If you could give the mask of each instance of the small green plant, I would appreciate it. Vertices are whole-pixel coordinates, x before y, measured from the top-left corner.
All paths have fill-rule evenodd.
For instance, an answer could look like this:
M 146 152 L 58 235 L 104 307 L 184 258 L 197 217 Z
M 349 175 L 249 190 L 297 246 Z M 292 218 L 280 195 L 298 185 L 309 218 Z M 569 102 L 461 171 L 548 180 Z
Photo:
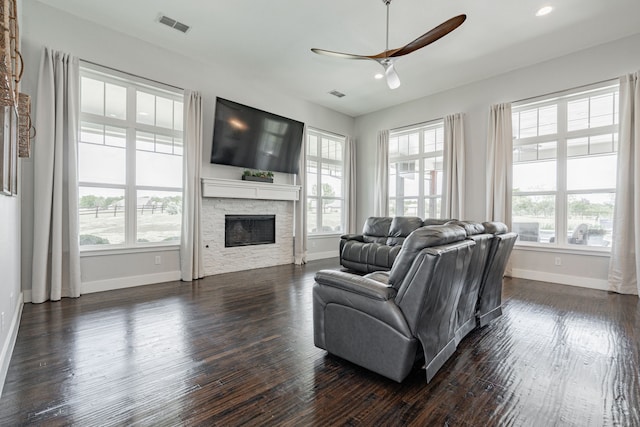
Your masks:
M 252 170 L 245 170 L 243 174 L 245 176 L 251 176 L 263 178 L 273 178 L 274 174 L 270 171 Z

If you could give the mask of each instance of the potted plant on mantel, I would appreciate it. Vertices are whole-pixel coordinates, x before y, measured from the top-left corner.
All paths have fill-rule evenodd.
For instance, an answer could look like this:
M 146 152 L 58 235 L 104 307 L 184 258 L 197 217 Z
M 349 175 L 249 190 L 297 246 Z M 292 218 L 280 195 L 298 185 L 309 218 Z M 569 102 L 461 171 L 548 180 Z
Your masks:
M 270 171 L 265 171 L 245 170 L 242 177 L 243 180 L 249 181 L 266 182 L 273 183 L 273 178 L 274 174 Z

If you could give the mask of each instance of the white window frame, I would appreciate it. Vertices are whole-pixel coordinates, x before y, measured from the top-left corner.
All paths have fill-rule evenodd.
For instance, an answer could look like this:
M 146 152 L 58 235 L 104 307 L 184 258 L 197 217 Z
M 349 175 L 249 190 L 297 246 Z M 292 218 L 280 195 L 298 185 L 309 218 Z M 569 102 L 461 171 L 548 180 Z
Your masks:
M 137 185 L 135 181 L 136 173 L 136 132 L 141 131 L 174 138 L 180 138 L 184 143 L 184 131 L 172 130 L 166 128 L 136 122 L 136 90 L 170 99 L 181 103 L 184 102 L 184 95 L 182 90 L 161 83 L 130 75 L 91 63 L 81 62 L 80 69 L 80 78 L 85 77 L 126 87 L 126 120 L 79 111 L 79 133 L 83 121 L 105 126 L 111 126 L 126 129 L 126 177 L 125 184 L 120 184 L 85 182 L 79 180 L 78 187 L 88 187 L 124 190 L 125 198 L 125 241 L 121 244 L 95 245 L 80 245 L 80 251 L 86 253 L 95 251 L 102 252 L 126 250 L 126 252 L 138 249 L 143 251 L 155 248 L 164 247 L 174 248 L 179 247 L 181 241 L 171 242 L 137 242 L 136 236 L 137 230 L 137 191 L 161 191 L 182 192 L 183 183 L 178 187 L 145 186 Z M 83 143 L 78 136 L 78 144 Z
M 395 203 L 395 215 L 403 215 L 404 209 L 404 201 L 417 198 L 417 216 L 423 218 L 440 218 L 442 214 L 442 209 L 443 193 L 427 195 L 425 192 L 425 175 L 424 160 L 434 158 L 443 157 L 444 147 L 444 119 L 435 120 L 401 128 L 391 130 L 389 135 L 390 141 L 394 138 L 417 133 L 419 150 L 416 154 L 399 155 L 391 152 L 391 144 L 390 142 L 389 163 L 389 189 L 395 186 L 395 196 L 389 195 L 389 210 L 391 214 L 393 204 Z M 395 182 L 391 182 L 391 163 L 418 162 L 418 174 L 419 190 L 417 196 L 400 196 L 402 189 L 402 181 L 397 176 Z M 442 146 L 443 150 L 425 152 L 425 131 L 442 128 L 443 139 Z M 426 212 L 426 199 L 432 199 L 439 207 L 441 212 Z M 443 163 L 442 175 L 444 178 L 444 165 Z M 440 184 L 442 190 L 442 181 Z
M 517 240 L 516 245 L 521 247 L 561 249 L 565 251 L 590 252 L 610 252 L 610 246 L 593 246 L 572 244 L 568 242 L 569 224 L 568 214 L 569 208 L 569 196 L 583 194 L 602 194 L 615 193 L 616 188 L 568 190 L 567 177 L 567 165 L 569 158 L 567 151 L 567 140 L 584 137 L 596 136 L 604 134 L 617 134 L 619 125 L 615 119 L 619 114 L 619 106 L 614 107 L 614 124 L 570 131 L 568 129 L 568 106 L 569 102 L 589 96 L 600 95 L 619 92 L 619 85 L 616 80 L 612 80 L 518 102 L 512 104 L 512 111 L 513 115 L 525 110 L 553 105 L 557 105 L 557 132 L 544 135 L 521 138 L 514 134 L 513 141 L 514 149 L 527 145 L 556 141 L 556 189 L 541 191 L 511 191 L 510 197 L 517 196 L 542 196 L 551 195 L 555 196 L 555 237 L 553 242 L 534 242 Z M 514 121 L 514 130 L 516 125 Z
M 308 231 L 308 236 L 311 237 L 338 235 L 344 234 L 345 230 L 345 207 L 346 199 L 344 153 L 345 149 L 346 137 L 341 135 L 309 127 L 307 127 L 305 142 L 307 145 L 305 164 L 305 174 L 308 169 L 310 161 L 316 162 L 318 171 L 316 183 L 318 191 L 316 197 L 307 192 L 307 212 L 304 214 L 308 215 L 309 199 L 315 199 L 316 203 L 316 224 L 319 230 L 315 232 Z M 339 166 L 341 170 L 341 186 L 342 188 L 341 197 L 332 197 L 322 196 L 322 164 L 330 164 L 334 166 Z M 323 223 L 323 214 L 322 210 L 323 202 L 328 200 L 336 200 L 341 201 L 342 208 L 340 213 L 341 231 L 322 231 Z M 322 137 L 341 144 L 341 160 L 332 159 L 321 156 Z M 317 142 L 318 146 L 316 152 L 319 155 L 310 155 L 309 143 L 312 135 L 317 137 Z M 309 175 L 307 175 L 307 189 L 312 185 L 309 180 Z

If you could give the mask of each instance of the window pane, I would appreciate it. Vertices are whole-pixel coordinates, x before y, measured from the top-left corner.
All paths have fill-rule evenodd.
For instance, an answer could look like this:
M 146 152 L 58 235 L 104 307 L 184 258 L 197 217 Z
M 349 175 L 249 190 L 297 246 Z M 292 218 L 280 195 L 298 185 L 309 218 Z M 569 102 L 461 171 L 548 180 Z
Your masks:
M 100 115 L 104 115 L 104 84 L 103 82 L 86 77 L 81 77 L 81 112 Z
M 125 241 L 125 189 L 118 189 L 83 187 L 79 188 L 79 223 L 80 245 L 83 246 L 96 245 L 123 244 Z
M 183 130 L 183 109 L 184 107 L 182 102 L 174 101 L 174 130 L 181 131 Z
M 78 178 L 80 182 L 110 184 L 126 184 L 126 150 L 123 148 L 109 146 L 84 143 L 78 143 Z
M 530 110 L 519 112 L 519 124 L 520 134 L 516 137 L 523 138 L 537 136 L 537 128 L 538 124 L 537 119 L 537 109 Z
M 116 147 L 125 148 L 126 146 L 126 129 L 109 126 L 105 126 L 105 145 Z
M 155 151 L 155 135 L 151 133 L 138 131 L 136 134 L 136 149 L 138 150 L 151 151 Z
M 342 232 L 342 201 L 340 200 L 323 199 L 322 204 L 322 232 L 328 233 L 329 232 Z
M 162 135 L 156 135 L 156 152 L 160 153 L 164 153 L 173 154 L 173 139 L 170 137 Z
M 402 202 L 403 206 L 402 207 L 402 216 L 419 216 L 418 209 L 418 199 L 403 199 Z
M 419 169 L 417 161 L 409 161 L 405 162 L 401 162 L 397 163 L 398 173 L 398 178 L 399 186 L 397 190 L 399 191 L 398 196 L 419 196 Z
M 314 157 L 318 156 L 317 145 L 318 144 L 317 140 L 317 136 L 313 135 L 309 135 L 308 138 L 308 151 L 307 155 L 310 156 Z
M 342 143 L 339 141 L 331 140 L 326 138 L 322 138 L 321 147 L 321 156 L 324 158 L 333 160 L 342 161 Z
M 314 161 L 307 161 L 307 194 L 314 196 L 319 196 L 318 185 L 318 163 Z
M 441 197 L 431 197 L 425 199 L 425 212 L 422 218 L 441 218 Z
M 321 193 L 322 197 L 342 197 L 342 168 L 340 165 L 326 164 L 322 164 L 322 175 L 321 179 L 322 183 L 322 191 Z
M 156 126 L 172 129 L 173 127 L 173 100 L 161 97 L 156 97 Z
M 514 192 L 550 191 L 555 190 L 557 183 L 556 179 L 557 161 L 538 161 L 536 162 L 513 163 L 512 187 Z
M 318 233 L 317 216 L 317 198 L 307 198 L 307 229 L 308 233 Z
M 589 153 L 589 137 L 584 137 L 582 138 L 575 138 L 567 140 L 567 156 L 570 157 L 588 155 Z
M 183 155 L 183 142 L 182 138 L 175 138 L 173 139 L 174 149 L 174 154 L 181 156 Z
M 126 88 L 121 86 L 107 83 L 105 86 L 106 104 L 105 102 L 106 112 L 106 116 L 119 119 L 126 119 Z
M 104 144 L 104 126 L 100 124 L 93 123 L 82 121 L 80 127 L 80 142 L 90 143 L 97 144 Z
M 181 232 L 182 196 L 182 192 L 172 192 L 155 190 L 151 191 L 146 191 L 138 190 L 136 200 L 137 224 L 136 241 L 139 243 L 156 243 L 161 242 L 177 244 L 180 240 Z
M 399 141 L 398 137 L 390 137 L 389 142 L 389 154 L 391 158 L 395 155 L 399 154 Z
M 513 231 L 519 234 L 519 241 L 527 241 L 549 243 L 555 241 L 555 196 L 551 195 L 546 195 L 542 196 L 513 196 L 512 201 L 513 223 Z
M 443 166 L 443 157 L 438 157 L 428 158 L 424 159 L 424 195 L 438 195 L 442 194 L 442 188 L 443 174 L 442 170 Z
M 610 93 L 603 95 L 597 96 L 590 98 L 590 127 L 592 128 L 602 126 L 612 125 L 614 122 L 614 95 Z
M 392 216 L 396 216 L 396 200 L 394 199 L 390 199 L 389 202 L 389 215 Z
M 136 150 L 136 184 L 140 186 L 169 187 L 182 188 L 182 157 L 173 155 Z
M 584 190 L 607 189 L 612 189 L 616 187 L 617 156 L 614 154 L 601 155 L 572 158 L 567 159 L 567 190 Z
M 568 112 L 568 130 L 571 131 L 583 129 L 587 129 L 589 126 L 589 101 L 587 97 L 586 99 L 582 99 L 568 102 L 567 106 Z
M 389 174 L 389 183 L 388 185 L 389 197 L 396 197 L 396 190 L 398 183 L 397 178 L 398 180 L 397 169 L 397 164 L 395 163 L 390 163 Z
M 539 126 L 538 135 L 546 135 L 555 134 L 557 131 L 557 105 L 553 105 L 549 106 L 540 108 L 538 114 Z
M 137 109 L 136 114 L 137 122 L 143 124 L 154 125 L 155 121 L 155 96 L 141 91 L 137 91 Z
M 613 215 L 615 197 L 615 193 L 609 193 L 581 194 L 573 194 L 568 196 L 568 243 L 576 245 L 601 246 L 610 246 L 612 239 Z
M 557 143 L 555 142 L 550 142 L 535 144 L 518 145 L 513 148 L 513 163 L 537 160 L 554 159 L 557 157 Z
M 425 140 L 424 143 L 424 153 L 431 153 L 441 151 L 443 150 L 444 135 L 442 126 L 425 130 L 424 135 Z

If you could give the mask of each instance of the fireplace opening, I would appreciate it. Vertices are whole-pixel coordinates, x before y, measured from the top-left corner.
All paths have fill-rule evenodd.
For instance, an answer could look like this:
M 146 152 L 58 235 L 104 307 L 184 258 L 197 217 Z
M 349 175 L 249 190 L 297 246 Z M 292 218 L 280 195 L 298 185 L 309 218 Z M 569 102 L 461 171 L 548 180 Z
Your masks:
M 271 244 L 275 244 L 275 215 L 225 215 L 225 247 L 232 247 L 254 245 Z

